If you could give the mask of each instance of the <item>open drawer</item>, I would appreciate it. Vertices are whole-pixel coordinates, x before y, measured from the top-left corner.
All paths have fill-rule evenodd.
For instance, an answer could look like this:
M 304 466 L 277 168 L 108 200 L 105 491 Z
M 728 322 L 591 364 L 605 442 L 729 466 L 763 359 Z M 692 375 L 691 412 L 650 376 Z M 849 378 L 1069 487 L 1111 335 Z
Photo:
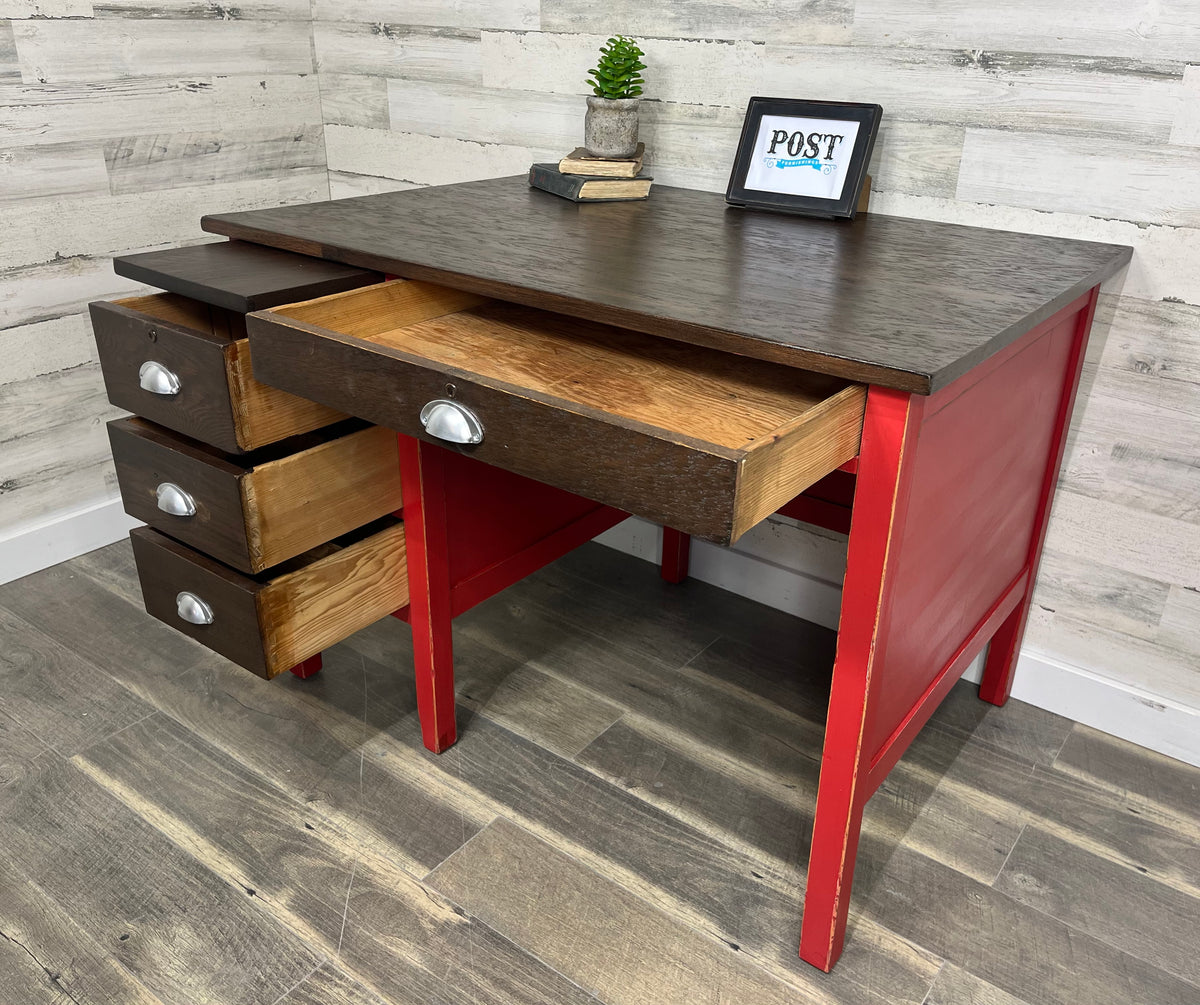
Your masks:
M 247 451 L 345 419 L 346 415 L 257 381 L 252 365 L 243 316 L 178 294 L 164 293 L 89 305 L 101 368 L 110 402 L 162 425 L 230 452 Z
M 247 327 L 259 376 L 275 386 L 431 442 L 454 445 L 478 459 L 719 543 L 728 543 L 859 452 L 866 388 L 834 378 L 417 282 L 400 280 L 247 315 Z
M 108 431 L 124 508 L 131 515 L 243 572 L 258 573 L 402 507 L 396 435 L 391 431 L 352 420 L 242 455 L 229 455 L 135 417 L 110 421 Z
M 146 609 L 153 616 L 258 675 L 271 678 L 409 603 L 403 524 L 393 518 L 385 518 L 258 576 L 244 576 L 150 528 L 134 528 L 130 536 Z

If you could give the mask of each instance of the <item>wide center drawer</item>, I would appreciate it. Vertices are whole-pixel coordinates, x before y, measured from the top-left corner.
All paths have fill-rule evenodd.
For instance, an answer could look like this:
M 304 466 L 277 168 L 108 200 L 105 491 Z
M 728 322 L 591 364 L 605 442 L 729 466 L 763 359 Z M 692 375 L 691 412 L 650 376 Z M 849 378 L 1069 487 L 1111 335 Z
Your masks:
M 242 315 L 169 292 L 89 305 L 99 358 L 110 402 L 162 425 L 231 453 L 247 451 L 345 419 L 346 415 L 256 380 Z
M 247 315 L 247 327 L 259 375 L 267 383 L 443 446 L 449 437 L 478 459 L 720 543 L 728 543 L 859 452 L 866 388 L 838 379 L 422 283 L 400 280 Z
M 243 455 L 226 455 L 198 441 L 187 439 L 137 417 L 110 421 L 108 431 L 123 503 L 127 513 L 243 572 L 257 573 L 402 507 L 397 444 L 394 432 L 353 420 Z

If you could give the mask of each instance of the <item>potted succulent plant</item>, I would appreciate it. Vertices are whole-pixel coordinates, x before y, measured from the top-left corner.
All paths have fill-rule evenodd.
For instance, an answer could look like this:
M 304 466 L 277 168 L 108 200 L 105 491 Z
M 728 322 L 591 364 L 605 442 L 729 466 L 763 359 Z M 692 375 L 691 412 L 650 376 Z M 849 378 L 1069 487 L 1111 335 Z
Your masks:
M 635 154 L 638 142 L 638 109 L 644 81 L 639 73 L 646 68 L 641 61 L 643 53 L 634 39 L 616 34 L 600 50 L 601 56 L 595 68 L 588 72 L 593 79 L 586 81 L 595 93 L 586 97 L 588 109 L 585 120 L 585 146 L 591 155 L 604 158 L 625 158 Z

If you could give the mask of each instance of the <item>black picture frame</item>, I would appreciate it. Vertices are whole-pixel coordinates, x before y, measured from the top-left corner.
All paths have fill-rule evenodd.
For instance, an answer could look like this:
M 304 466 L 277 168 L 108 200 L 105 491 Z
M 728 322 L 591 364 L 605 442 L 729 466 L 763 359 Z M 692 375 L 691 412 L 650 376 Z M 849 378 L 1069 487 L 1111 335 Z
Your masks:
M 854 219 L 882 115 L 882 107 L 878 104 L 823 101 L 755 96 L 749 100 L 735 160 L 725 195 L 726 202 L 734 206 L 769 210 L 823 218 Z M 747 179 L 755 156 L 769 156 L 765 150 L 759 153 L 760 138 L 774 150 L 778 143 L 778 130 L 772 130 L 769 138 L 760 136 L 764 116 L 800 119 L 823 119 L 857 124 L 857 130 L 848 162 L 843 156 L 838 163 L 845 175 L 839 198 L 829 198 L 747 187 Z M 812 150 L 811 136 L 821 136 L 818 147 L 827 140 L 830 157 L 798 158 L 797 165 L 812 166 L 808 161 L 827 159 L 832 161 L 836 143 L 832 134 L 804 134 L 797 130 L 784 141 L 793 143 L 796 134 L 801 136 L 802 150 Z

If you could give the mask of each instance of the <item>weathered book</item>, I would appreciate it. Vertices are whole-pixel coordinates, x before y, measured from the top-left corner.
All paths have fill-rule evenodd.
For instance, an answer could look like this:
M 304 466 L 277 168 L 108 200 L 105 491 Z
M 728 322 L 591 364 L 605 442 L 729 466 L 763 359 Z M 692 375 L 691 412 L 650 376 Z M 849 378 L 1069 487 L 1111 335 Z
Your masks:
M 529 185 L 575 202 L 614 201 L 638 200 L 647 198 L 652 180 L 651 175 L 641 174 L 634 178 L 622 179 L 579 175 L 563 174 L 554 163 L 532 164 L 529 173 Z
M 571 153 L 558 162 L 558 170 L 564 174 L 588 175 L 597 177 L 634 178 L 642 171 L 645 143 L 639 143 L 633 157 L 617 159 L 596 157 L 588 153 L 587 147 L 578 147 Z

